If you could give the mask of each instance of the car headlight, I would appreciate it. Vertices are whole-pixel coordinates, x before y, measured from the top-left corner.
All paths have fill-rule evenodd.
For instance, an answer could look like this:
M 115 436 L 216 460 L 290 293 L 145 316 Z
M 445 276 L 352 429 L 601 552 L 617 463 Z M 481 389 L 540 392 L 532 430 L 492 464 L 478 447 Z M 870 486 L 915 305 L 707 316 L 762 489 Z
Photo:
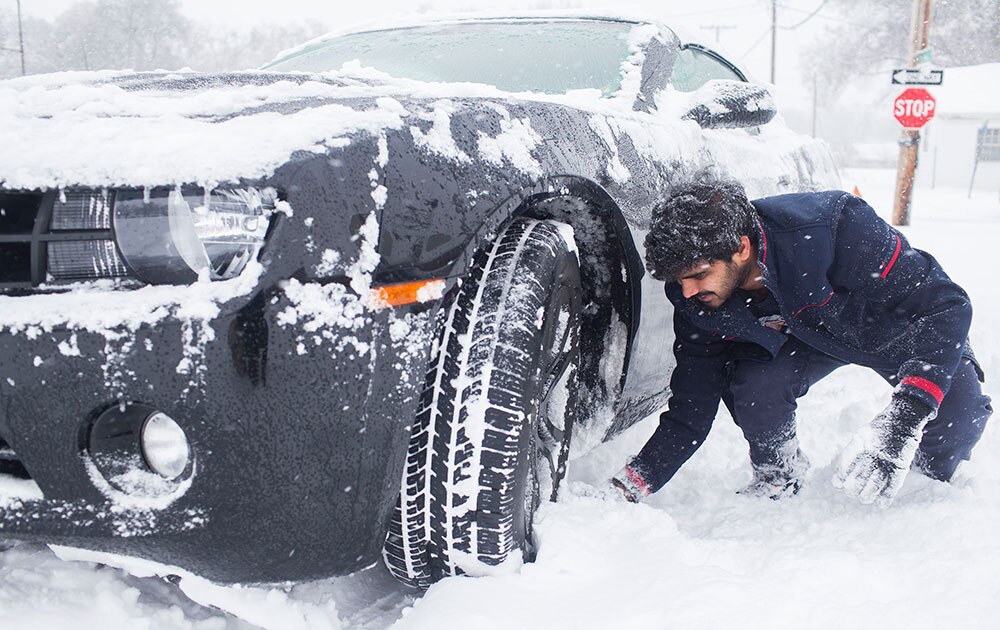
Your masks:
M 131 271 L 145 282 L 153 284 L 189 283 L 203 275 L 213 280 L 224 280 L 237 276 L 248 263 L 256 257 L 265 240 L 270 211 L 273 207 L 274 195 L 249 188 L 239 189 L 217 189 L 205 194 L 199 189 L 176 189 L 146 196 L 141 191 L 118 191 L 114 204 L 113 227 L 118 248 Z

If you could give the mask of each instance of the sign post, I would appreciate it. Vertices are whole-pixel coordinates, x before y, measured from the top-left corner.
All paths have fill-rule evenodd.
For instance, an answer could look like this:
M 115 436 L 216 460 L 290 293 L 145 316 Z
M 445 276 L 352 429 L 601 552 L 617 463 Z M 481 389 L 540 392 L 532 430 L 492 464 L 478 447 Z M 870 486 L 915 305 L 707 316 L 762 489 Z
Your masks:
M 919 130 L 934 116 L 936 101 L 928 91 L 922 88 L 906 88 L 893 102 L 893 116 L 905 128 L 899 142 L 900 148 L 899 167 L 893 215 L 893 225 L 902 226 L 909 224 L 909 208 L 913 182 L 918 159 Z
M 908 225 L 912 190 L 918 156 L 918 147 L 920 136 L 919 128 L 932 118 L 937 104 L 932 96 L 923 88 L 907 88 L 893 102 L 893 114 L 904 128 L 899 140 L 900 152 L 893 212 L 893 225 L 902 226 Z M 932 0 L 913 0 L 909 53 L 910 64 L 914 75 L 921 76 L 920 66 L 927 67 L 930 63 L 930 51 L 928 44 Z M 909 78 L 910 72 L 899 78 Z

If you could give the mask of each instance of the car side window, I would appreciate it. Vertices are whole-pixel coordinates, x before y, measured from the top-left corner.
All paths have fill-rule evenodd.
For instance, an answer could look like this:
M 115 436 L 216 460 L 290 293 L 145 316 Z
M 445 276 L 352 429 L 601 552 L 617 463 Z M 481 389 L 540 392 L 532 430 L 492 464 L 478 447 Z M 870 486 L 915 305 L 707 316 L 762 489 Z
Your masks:
M 670 80 L 674 88 L 680 91 L 687 92 L 694 91 L 710 80 L 719 79 L 742 81 L 747 80 L 741 74 L 732 67 L 724 63 L 718 58 L 695 46 L 687 46 L 678 51 Z

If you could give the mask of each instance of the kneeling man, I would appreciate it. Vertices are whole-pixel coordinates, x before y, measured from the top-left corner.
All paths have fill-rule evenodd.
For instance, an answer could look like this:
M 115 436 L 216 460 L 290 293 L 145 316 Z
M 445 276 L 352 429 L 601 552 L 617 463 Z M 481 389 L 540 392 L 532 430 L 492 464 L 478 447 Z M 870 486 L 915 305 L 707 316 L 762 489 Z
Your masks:
M 862 199 L 841 191 L 781 195 L 749 202 L 738 183 L 700 182 L 673 188 L 670 198 L 655 209 L 646 242 L 646 266 L 654 278 L 665 281 L 665 293 L 674 306 L 676 367 L 670 379 L 671 397 L 654 435 L 611 483 L 631 501 L 638 501 L 661 488 L 705 440 L 722 399 L 748 441 L 754 479 L 740 493 L 777 498 L 797 493 L 809 464 L 796 439 L 795 402 L 816 382 L 841 365 L 856 364 L 872 368 L 894 387 L 890 403 L 859 435 L 833 483 L 864 503 L 889 505 L 911 467 L 936 480 L 950 480 L 960 462 L 968 459 L 991 414 L 990 399 L 981 392 L 982 375 L 967 340 L 972 314 L 969 296 L 946 275 L 933 256 L 911 247 L 904 236 L 880 219 Z

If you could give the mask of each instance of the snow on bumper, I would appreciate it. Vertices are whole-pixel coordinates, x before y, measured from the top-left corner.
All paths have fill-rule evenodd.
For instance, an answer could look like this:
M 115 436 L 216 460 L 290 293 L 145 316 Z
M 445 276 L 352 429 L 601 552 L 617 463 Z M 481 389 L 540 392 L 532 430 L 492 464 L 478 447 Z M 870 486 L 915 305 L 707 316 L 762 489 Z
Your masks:
M 0 322 L 0 434 L 39 489 L 23 493 L 24 484 L 0 483 L 0 538 L 24 539 L 137 557 L 175 566 L 220 582 L 269 582 L 304 579 L 348 572 L 376 561 L 398 489 L 404 455 L 426 367 L 434 311 L 430 304 L 394 309 L 368 310 L 339 285 L 325 285 L 324 295 L 341 300 L 318 312 L 300 296 L 317 294 L 319 285 L 279 282 L 269 289 L 241 292 L 198 303 L 191 294 L 206 287 L 153 287 L 174 292 L 174 302 L 145 310 L 149 317 L 139 317 L 128 305 L 138 292 L 105 291 L 87 307 L 101 310 L 89 319 L 81 312 L 39 317 L 37 323 Z M 145 482 L 130 472 L 117 478 L 97 464 L 90 437 L 101 415 L 140 407 L 165 413 L 182 428 L 190 449 L 190 463 L 178 480 L 158 484 L 147 469 Z M 47 297 L 51 306 L 64 306 L 65 296 L 33 296 L 0 298 L 24 315 Z M 139 446 L 133 460 L 137 470 L 144 467 Z

